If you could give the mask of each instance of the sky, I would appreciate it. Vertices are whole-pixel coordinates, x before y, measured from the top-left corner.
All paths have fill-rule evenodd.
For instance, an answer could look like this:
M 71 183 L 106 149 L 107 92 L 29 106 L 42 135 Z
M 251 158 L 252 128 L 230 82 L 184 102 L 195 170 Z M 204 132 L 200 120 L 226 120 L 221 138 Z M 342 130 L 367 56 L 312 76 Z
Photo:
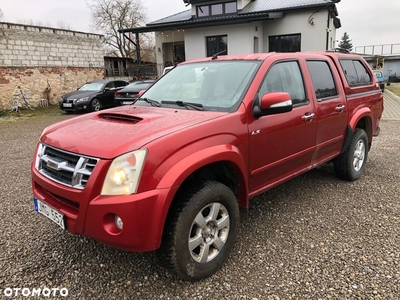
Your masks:
M 400 13 L 400 0 L 341 0 L 337 5 L 337 7 L 342 26 L 337 32 L 336 39 L 340 40 L 344 32 L 347 32 L 353 44 L 354 50 L 362 46 L 389 44 L 400 44 L 400 27 L 399 23 Z M 87 0 L 0 0 L 0 8 L 3 13 L 3 17 L 2 21 L 14 23 L 30 23 L 37 24 L 38 21 L 44 26 L 51 25 L 57 28 L 57 24 L 66 24 L 73 30 L 87 32 L 95 32 L 90 26 L 90 11 L 87 5 Z M 188 9 L 182 0 L 142 0 L 143 4 L 146 9 L 147 23 Z

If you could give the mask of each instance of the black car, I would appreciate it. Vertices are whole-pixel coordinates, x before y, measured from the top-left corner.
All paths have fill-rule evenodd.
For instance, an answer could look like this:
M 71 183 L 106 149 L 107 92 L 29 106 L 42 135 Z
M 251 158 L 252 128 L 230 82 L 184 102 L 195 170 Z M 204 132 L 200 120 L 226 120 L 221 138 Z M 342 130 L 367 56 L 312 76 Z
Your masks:
M 75 91 L 68 93 L 62 96 L 59 103 L 60 109 L 61 109 L 67 112 L 74 112 L 83 110 L 88 111 L 98 111 L 103 108 L 111 107 L 115 106 L 114 103 L 114 94 L 116 91 L 121 89 L 129 84 L 128 82 L 120 80 L 101 80 L 97 81 L 92 81 L 86 83 Z
M 131 104 L 135 102 L 140 91 L 145 90 L 154 83 L 154 80 L 146 80 L 142 81 L 136 81 L 131 83 L 122 89 L 114 93 L 114 101 L 116 106 L 122 105 L 126 105 Z

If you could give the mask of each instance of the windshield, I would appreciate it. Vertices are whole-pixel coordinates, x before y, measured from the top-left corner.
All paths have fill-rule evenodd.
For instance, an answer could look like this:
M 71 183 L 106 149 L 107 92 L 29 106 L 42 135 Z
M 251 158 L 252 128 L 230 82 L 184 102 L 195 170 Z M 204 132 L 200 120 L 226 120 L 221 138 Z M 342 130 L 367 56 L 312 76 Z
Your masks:
M 237 109 L 247 88 L 261 61 L 243 61 L 233 60 L 231 61 L 210 61 L 179 65 L 158 80 L 156 84 L 149 88 L 143 97 L 161 103 L 163 107 L 178 107 L 182 109 L 193 109 L 200 106 L 205 110 L 229 111 Z M 138 101 L 135 105 L 149 105 L 144 101 Z M 192 105 L 181 105 L 189 102 Z
M 101 83 L 97 83 L 93 82 L 91 83 L 87 83 L 77 90 L 82 91 L 98 91 L 102 90 L 103 84 Z

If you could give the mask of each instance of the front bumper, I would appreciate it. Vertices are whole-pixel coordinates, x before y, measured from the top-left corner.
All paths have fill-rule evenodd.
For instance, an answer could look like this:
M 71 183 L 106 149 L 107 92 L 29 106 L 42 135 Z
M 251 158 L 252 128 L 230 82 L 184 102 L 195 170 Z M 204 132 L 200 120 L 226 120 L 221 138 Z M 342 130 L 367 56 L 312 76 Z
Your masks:
M 155 250 L 160 246 L 162 231 L 169 205 L 177 188 L 167 189 L 156 189 L 138 194 L 119 196 L 96 196 L 92 198 L 90 188 L 78 191 L 61 185 L 45 178 L 34 169 L 32 169 L 32 187 L 34 196 L 64 214 L 66 229 L 72 233 L 86 236 L 113 247 L 129 251 L 142 252 Z M 122 219 L 124 225 L 122 231 L 117 228 L 114 221 L 115 214 Z M 52 221 L 43 219 L 43 223 Z
M 82 102 L 77 102 L 79 103 L 70 102 L 59 102 L 59 108 L 62 110 L 67 111 L 78 112 L 76 111 L 88 110 L 90 105 L 90 102 L 86 101 Z M 67 105 L 69 106 L 66 106 Z

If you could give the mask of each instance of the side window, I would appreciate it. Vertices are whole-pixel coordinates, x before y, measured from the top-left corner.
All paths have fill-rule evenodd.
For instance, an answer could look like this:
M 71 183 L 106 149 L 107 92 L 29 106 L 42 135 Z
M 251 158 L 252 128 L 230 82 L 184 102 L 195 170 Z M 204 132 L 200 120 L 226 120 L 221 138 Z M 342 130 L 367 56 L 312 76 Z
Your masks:
M 343 71 L 346 77 L 347 83 L 348 81 L 349 86 L 354 86 L 358 85 L 358 77 L 356 72 L 355 67 L 352 60 L 340 60 L 340 63 Z
M 372 79 L 369 73 L 363 64 L 359 60 L 343 59 L 340 62 L 341 66 L 346 77 L 346 79 L 350 87 L 352 87 L 362 85 L 367 85 L 372 83 Z
M 361 85 L 367 85 L 372 83 L 372 81 L 371 77 L 369 73 L 365 67 L 361 62 L 362 61 L 355 60 L 353 61 L 358 77 L 360 86 Z
M 337 96 L 338 94 L 337 90 L 331 70 L 328 63 L 325 61 L 306 61 L 311 75 L 314 88 L 317 99 L 320 100 L 326 98 L 331 98 Z
M 308 103 L 306 96 L 302 74 L 299 66 L 296 61 L 287 61 L 274 64 L 268 71 L 267 75 L 264 79 L 258 94 L 260 100 L 264 94 L 271 92 L 286 92 L 290 94 L 293 104 L 294 105 L 302 103 L 303 104 Z
M 116 81 L 115 84 L 116 89 L 117 88 L 126 86 L 128 84 L 126 82 L 122 81 Z
M 110 82 L 106 84 L 108 85 L 105 86 L 105 88 L 114 89 L 114 82 Z

